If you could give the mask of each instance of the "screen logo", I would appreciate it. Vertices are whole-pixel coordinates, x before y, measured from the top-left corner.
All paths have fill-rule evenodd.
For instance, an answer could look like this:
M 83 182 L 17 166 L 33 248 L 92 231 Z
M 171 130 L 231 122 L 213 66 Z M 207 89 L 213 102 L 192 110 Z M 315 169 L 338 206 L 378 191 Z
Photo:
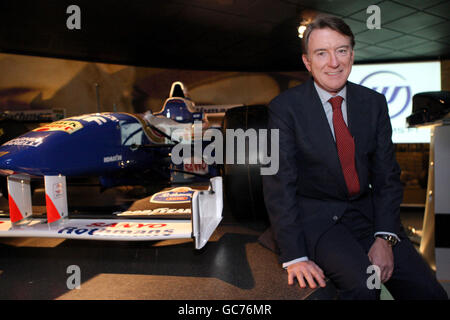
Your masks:
M 390 71 L 377 71 L 369 74 L 361 80 L 360 84 L 372 89 L 384 95 L 386 98 L 389 108 L 389 114 L 391 119 L 396 118 L 404 112 L 411 103 L 411 88 L 404 77 L 397 73 Z

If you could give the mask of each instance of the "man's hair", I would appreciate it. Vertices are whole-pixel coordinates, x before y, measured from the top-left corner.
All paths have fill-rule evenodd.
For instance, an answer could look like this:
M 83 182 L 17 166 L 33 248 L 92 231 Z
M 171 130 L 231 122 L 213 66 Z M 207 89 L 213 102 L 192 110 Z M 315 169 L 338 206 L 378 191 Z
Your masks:
M 308 24 L 303 36 L 302 41 L 302 49 L 304 54 L 307 54 L 308 44 L 309 39 L 312 31 L 317 29 L 321 29 L 328 28 L 333 30 L 337 32 L 350 38 L 351 47 L 353 50 L 355 43 L 355 39 L 352 31 L 350 27 L 341 19 L 337 17 L 328 15 L 319 15 L 309 24 Z

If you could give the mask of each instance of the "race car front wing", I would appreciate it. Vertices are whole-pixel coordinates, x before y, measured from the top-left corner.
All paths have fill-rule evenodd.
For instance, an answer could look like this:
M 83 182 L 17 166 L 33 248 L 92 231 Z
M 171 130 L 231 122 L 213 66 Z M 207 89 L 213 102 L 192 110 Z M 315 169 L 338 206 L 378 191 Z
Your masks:
M 38 237 L 76 239 L 102 240 L 140 241 L 193 238 L 196 250 L 204 247 L 222 219 L 223 200 L 222 189 L 222 177 L 215 177 L 210 179 L 209 188 L 195 189 L 180 187 L 162 191 L 151 196 L 149 201 L 169 208 L 162 208 L 147 210 L 127 211 L 123 213 L 115 213 L 118 218 L 108 219 L 94 219 L 72 218 L 68 213 L 66 182 L 64 176 L 45 176 L 45 183 L 46 205 L 47 213 L 46 217 L 33 217 L 31 199 L 30 180 L 29 176 L 21 174 L 15 174 L 8 177 L 8 182 L 10 213 L 9 218 L 0 218 L 0 237 Z M 172 218 L 164 219 L 164 215 L 179 212 L 185 213 L 178 219 L 176 214 Z M 173 192 L 184 188 L 189 192 L 179 193 Z M 170 209 L 171 204 L 176 206 Z

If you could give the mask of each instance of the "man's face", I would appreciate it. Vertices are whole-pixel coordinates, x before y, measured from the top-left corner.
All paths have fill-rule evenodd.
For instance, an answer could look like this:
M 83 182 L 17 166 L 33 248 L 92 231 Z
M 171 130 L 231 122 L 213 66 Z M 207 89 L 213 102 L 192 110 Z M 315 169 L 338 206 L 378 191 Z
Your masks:
M 306 67 L 311 73 L 316 83 L 323 89 L 333 95 L 339 92 L 344 86 L 351 71 L 354 58 L 354 54 L 349 37 L 328 28 L 316 29 L 312 31 L 309 38 L 307 54 L 301 56 Z

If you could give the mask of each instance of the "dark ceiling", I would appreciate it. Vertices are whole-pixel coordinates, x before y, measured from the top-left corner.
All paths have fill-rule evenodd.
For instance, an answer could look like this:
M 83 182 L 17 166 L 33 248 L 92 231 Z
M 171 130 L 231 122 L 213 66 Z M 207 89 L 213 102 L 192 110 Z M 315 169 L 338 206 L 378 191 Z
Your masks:
M 450 58 L 450 1 L 436 0 L 280 0 L 182 0 L 146 1 L 130 0 L 126 1 L 104 0 L 1 0 L 0 5 L 0 51 L 5 52 L 142 66 L 192 69 L 257 71 L 284 70 L 305 70 L 300 60 L 301 50 L 297 30 L 300 21 L 312 11 L 332 14 L 343 18 L 351 27 L 356 37 L 356 62 L 360 63 Z M 69 30 L 66 26 L 67 6 L 77 4 L 81 10 L 81 30 Z M 368 30 L 366 21 L 370 15 L 366 13 L 367 6 L 377 4 L 381 10 L 381 29 Z

